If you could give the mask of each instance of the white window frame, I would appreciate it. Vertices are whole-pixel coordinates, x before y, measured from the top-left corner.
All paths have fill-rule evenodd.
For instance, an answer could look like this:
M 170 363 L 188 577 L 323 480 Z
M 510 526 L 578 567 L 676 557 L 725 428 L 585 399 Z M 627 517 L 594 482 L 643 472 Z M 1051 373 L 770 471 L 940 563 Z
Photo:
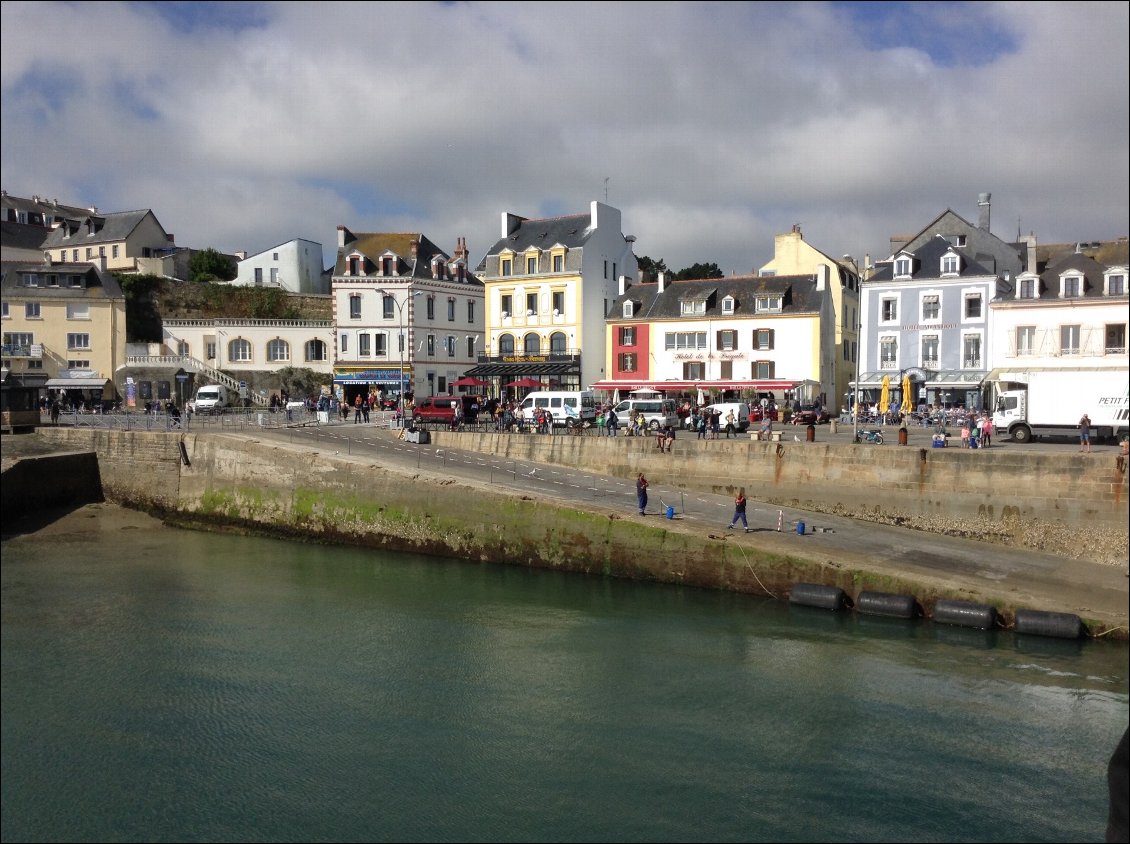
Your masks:
M 777 295 L 759 296 L 755 298 L 755 313 L 780 313 L 783 309 L 783 295 Z
M 899 338 L 897 334 L 888 334 L 878 336 L 879 366 L 879 370 L 895 370 L 899 369 Z M 884 358 L 884 348 L 891 347 L 894 351 L 894 355 L 890 359 Z
M 924 290 L 919 295 L 919 315 L 921 323 L 937 323 L 941 322 L 941 303 L 942 295 L 940 290 Z M 927 300 L 933 299 L 936 308 L 936 312 L 934 316 L 927 316 L 926 311 Z
M 1065 273 L 1060 276 L 1060 298 L 1065 299 L 1076 299 L 1082 297 L 1085 289 L 1085 280 L 1083 276 L 1076 271 Z M 1073 287 L 1073 292 L 1069 293 L 1068 288 L 1069 284 Z
M 706 299 L 685 299 L 680 301 L 680 311 L 683 316 L 701 316 L 706 314 Z
M 1104 294 L 1108 296 L 1122 296 L 1127 295 L 1127 267 L 1108 270 L 1104 274 Z
M 894 260 L 893 275 L 896 278 L 907 278 L 911 277 L 913 270 L 913 259 L 907 256 L 899 256 Z
M 984 335 L 980 332 L 967 332 L 962 335 L 962 345 L 961 349 L 962 359 L 962 368 L 978 370 L 984 368 Z M 976 340 L 978 356 L 976 359 L 969 357 L 969 350 L 968 346 L 970 340 Z
M 67 347 L 68 351 L 87 351 L 91 349 L 90 337 L 89 333 L 82 332 L 80 333 L 67 333 Z
M 734 313 L 735 303 L 734 297 L 730 296 L 725 296 L 722 301 L 722 313 L 729 315 Z
M 87 321 L 91 320 L 90 304 L 86 302 L 78 303 L 67 303 L 66 308 L 66 316 L 67 320 L 80 320 Z
M 1081 324 L 1064 324 L 1059 326 L 1059 354 L 1062 356 L 1078 356 L 1081 352 Z M 1065 341 L 1065 336 L 1068 340 L 1074 342 L 1069 342 Z
M 895 295 L 882 295 L 879 299 L 879 309 L 878 322 L 881 324 L 897 324 L 899 317 L 899 296 Z M 887 314 L 889 304 L 891 312 L 890 317 Z
M 1037 327 L 1033 325 L 1024 325 L 1015 327 L 1015 354 L 1019 357 L 1027 357 L 1036 355 L 1036 337 Z M 1022 343 L 1022 338 L 1028 341 Z
M 227 362 L 253 362 L 254 347 L 248 339 L 244 338 L 234 338 L 228 342 L 227 354 Z M 247 353 L 246 356 L 232 354 L 237 347 L 242 351 L 245 347 Z
M 941 350 L 941 335 L 937 333 L 924 333 L 920 335 L 919 349 L 920 353 L 920 367 L 927 369 L 936 370 L 940 368 Z M 927 342 L 933 341 L 933 348 L 934 354 L 931 358 L 927 356 Z
M 268 342 L 266 351 L 267 355 L 267 361 L 271 363 L 286 362 L 290 360 L 290 346 L 289 342 L 281 338 L 274 338 Z
M 961 263 L 961 257 L 953 252 L 942 255 L 940 262 L 940 275 L 944 277 L 954 277 L 960 275 Z
M 962 294 L 962 322 L 983 322 L 985 318 L 985 296 L 983 291 L 979 290 L 965 290 Z M 980 302 L 980 316 L 968 316 L 969 303 L 974 300 Z

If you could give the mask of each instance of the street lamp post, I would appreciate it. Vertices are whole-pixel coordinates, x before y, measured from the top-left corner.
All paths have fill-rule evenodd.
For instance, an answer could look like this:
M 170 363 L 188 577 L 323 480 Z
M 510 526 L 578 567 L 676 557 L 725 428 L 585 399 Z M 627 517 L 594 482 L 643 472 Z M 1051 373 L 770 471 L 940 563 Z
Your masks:
M 399 328 L 398 343 L 400 362 L 399 372 L 398 399 L 399 416 L 402 420 L 405 414 L 404 397 L 405 364 L 404 353 L 407 342 L 404 336 L 405 325 L 404 323 L 405 305 L 415 297 L 421 295 L 422 291 L 410 291 L 407 296 L 402 299 L 397 299 L 394 294 L 384 289 L 378 289 L 374 291 L 383 296 L 392 298 L 398 309 L 398 322 Z

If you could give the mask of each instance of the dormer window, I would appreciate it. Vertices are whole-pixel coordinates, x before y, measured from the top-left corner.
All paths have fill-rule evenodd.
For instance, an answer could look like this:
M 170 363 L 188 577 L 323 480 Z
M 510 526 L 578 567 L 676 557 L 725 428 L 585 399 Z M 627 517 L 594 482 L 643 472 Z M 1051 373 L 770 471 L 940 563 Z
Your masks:
M 771 295 L 769 296 L 758 296 L 755 300 L 755 311 L 758 313 L 778 313 L 782 311 L 783 296 L 779 295 Z
M 623 318 L 634 318 L 634 303 L 629 300 L 623 303 L 622 314 Z
M 432 275 L 433 279 L 446 279 L 446 266 L 444 260 L 438 257 L 432 260 Z
M 564 267 L 566 250 L 560 246 L 556 246 L 551 251 L 551 258 L 552 272 L 557 273 L 564 272 L 565 266 Z
M 898 257 L 895 262 L 895 268 L 894 275 L 897 279 L 898 277 L 907 278 L 911 276 L 912 268 L 912 260 L 908 257 Z
M 393 276 L 395 273 L 395 258 L 388 256 L 386 256 L 381 258 L 381 276 Z
M 526 258 L 526 275 L 532 275 L 537 274 L 538 259 L 536 255 L 528 255 Z
M 1116 274 L 1107 274 L 1105 277 L 1106 295 L 1111 296 L 1123 296 L 1127 294 L 1126 279 L 1126 275 L 1124 271 Z
M 507 277 L 511 276 L 513 273 L 513 262 L 511 258 L 502 258 L 500 261 L 500 276 Z
M 349 256 L 347 264 L 347 275 L 351 276 L 355 276 L 359 275 L 360 258 L 356 256 Z
M 725 296 L 722 301 L 722 310 L 723 314 L 734 314 L 735 301 L 733 296 Z
M 960 272 L 960 259 L 958 255 L 952 253 L 948 253 L 941 258 L 941 273 L 943 276 L 950 275 L 958 275 Z
M 706 311 L 706 299 L 691 299 L 689 300 L 681 300 L 681 314 L 687 316 L 694 316 L 705 315 Z
M 1038 298 L 1039 284 L 1038 278 L 1033 275 L 1021 276 L 1017 278 L 1015 296 L 1018 299 L 1034 299 Z
M 1083 279 L 1079 276 L 1063 276 L 1061 282 L 1062 298 L 1077 298 L 1082 295 L 1083 285 Z

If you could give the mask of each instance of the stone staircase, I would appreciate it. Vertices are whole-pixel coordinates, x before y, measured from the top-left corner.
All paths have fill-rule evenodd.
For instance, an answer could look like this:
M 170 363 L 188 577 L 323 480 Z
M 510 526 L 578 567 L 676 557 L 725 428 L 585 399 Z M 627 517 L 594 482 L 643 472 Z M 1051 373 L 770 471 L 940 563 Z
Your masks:
M 206 376 L 214 382 L 225 385 L 238 396 L 240 385 L 238 380 L 192 356 L 186 355 L 131 355 L 126 358 L 126 366 L 174 366 Z M 265 407 L 269 406 L 269 400 L 265 397 L 249 391 L 248 395 L 250 400 L 254 405 Z

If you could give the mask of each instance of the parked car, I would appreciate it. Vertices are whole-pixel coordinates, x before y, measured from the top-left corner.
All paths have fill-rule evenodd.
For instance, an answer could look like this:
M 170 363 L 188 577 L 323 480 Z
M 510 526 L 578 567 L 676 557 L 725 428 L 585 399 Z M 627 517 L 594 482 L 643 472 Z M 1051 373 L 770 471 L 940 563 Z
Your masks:
M 830 417 L 826 410 L 821 406 L 817 404 L 804 405 L 798 413 L 794 414 L 790 421 L 795 425 L 802 424 L 823 424 L 829 422 Z
M 412 417 L 414 424 L 433 423 L 443 423 L 449 425 L 453 424 L 455 416 L 455 408 L 461 399 L 456 396 L 432 396 L 419 400 L 412 409 Z

